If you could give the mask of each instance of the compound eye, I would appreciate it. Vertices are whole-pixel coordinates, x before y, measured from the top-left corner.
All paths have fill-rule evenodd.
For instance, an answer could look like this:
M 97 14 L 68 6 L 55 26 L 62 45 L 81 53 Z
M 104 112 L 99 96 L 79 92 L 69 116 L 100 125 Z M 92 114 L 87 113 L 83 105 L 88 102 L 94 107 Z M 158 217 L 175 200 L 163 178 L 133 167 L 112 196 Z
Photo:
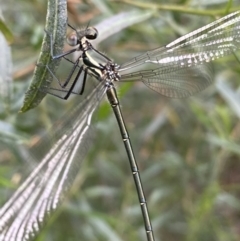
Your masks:
M 96 28 L 92 27 L 88 27 L 86 30 L 86 32 L 85 37 L 90 40 L 96 39 L 98 35 L 98 32 Z
M 78 43 L 78 38 L 76 33 L 74 32 L 70 34 L 67 38 L 67 43 L 71 46 L 76 46 Z

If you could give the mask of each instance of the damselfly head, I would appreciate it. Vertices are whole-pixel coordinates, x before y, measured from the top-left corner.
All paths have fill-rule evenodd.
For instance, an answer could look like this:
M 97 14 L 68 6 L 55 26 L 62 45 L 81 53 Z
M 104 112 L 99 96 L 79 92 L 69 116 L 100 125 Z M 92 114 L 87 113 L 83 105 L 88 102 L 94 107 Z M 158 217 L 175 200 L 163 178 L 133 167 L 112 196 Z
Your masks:
M 92 27 L 87 27 L 86 29 L 82 30 L 74 31 L 70 33 L 67 37 L 67 42 L 70 46 L 74 46 L 78 45 L 83 37 L 87 38 L 89 40 L 93 40 L 97 38 L 98 34 L 98 32 L 96 28 Z

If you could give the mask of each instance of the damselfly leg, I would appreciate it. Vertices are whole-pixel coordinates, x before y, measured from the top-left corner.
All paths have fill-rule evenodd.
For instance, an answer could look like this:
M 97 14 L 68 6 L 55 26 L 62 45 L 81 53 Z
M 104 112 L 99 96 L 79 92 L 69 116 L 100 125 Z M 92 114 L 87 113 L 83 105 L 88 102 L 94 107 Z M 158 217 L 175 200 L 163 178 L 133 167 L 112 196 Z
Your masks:
M 102 69 L 103 67 L 97 63 L 94 63 L 88 60 L 88 59 L 85 55 L 85 51 L 92 50 L 102 58 L 105 62 L 111 60 L 99 51 L 94 48 L 87 40 L 94 40 L 97 36 L 97 32 L 95 28 L 91 27 L 85 29 L 80 31 L 77 30 L 69 24 L 68 25 L 73 31 L 67 38 L 67 43 L 74 48 L 61 54 L 54 55 L 53 50 L 53 38 L 51 34 L 45 30 L 50 39 L 50 49 L 52 60 L 60 59 L 65 62 L 65 64 L 61 64 L 66 66 L 66 62 L 70 63 L 69 70 L 65 72 L 67 72 L 67 76 L 63 78 L 63 81 L 60 80 L 61 76 L 57 75 L 51 71 L 48 65 L 46 67 L 53 79 L 53 82 L 50 87 L 41 87 L 40 91 L 53 95 L 62 99 L 68 99 L 71 93 L 79 95 L 83 94 L 85 87 L 87 75 L 93 76 L 98 79 L 98 74 L 92 69 L 94 68 L 89 68 L 89 64 L 96 69 Z M 77 57 L 72 55 L 75 52 L 79 53 Z M 82 61 L 85 61 L 87 64 L 83 65 Z

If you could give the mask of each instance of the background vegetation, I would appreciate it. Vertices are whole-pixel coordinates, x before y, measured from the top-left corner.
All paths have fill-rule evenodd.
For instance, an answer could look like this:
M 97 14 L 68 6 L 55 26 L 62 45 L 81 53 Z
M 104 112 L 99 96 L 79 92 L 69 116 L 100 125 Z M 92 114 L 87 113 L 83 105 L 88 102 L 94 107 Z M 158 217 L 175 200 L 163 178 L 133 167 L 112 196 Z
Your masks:
M 235 241 L 240 240 L 240 204 L 239 200 L 240 190 L 240 153 L 239 149 L 240 139 L 240 98 L 238 85 L 240 73 L 240 64 L 233 55 L 214 62 L 215 74 L 215 83 L 203 92 L 187 99 L 176 100 L 165 98 L 147 88 L 141 83 L 135 83 L 131 86 L 118 84 L 123 111 L 141 171 L 156 239 L 166 241 L 199 241 Z M 63 207 L 57 211 L 36 240 L 70 240 L 110 240 L 114 241 L 127 240 L 146 240 L 140 209 L 132 177 L 115 120 L 108 105 L 104 102 L 97 112 L 95 118 L 96 139 L 87 158 L 83 163 L 79 174 Z M 21 142 L 31 146 L 42 136 L 43 132 L 71 106 L 71 100 L 66 102 L 47 96 L 37 108 L 24 114 L 18 114 L 25 92 L 30 82 L 37 57 L 39 53 L 44 31 L 47 2 L 42 0 L 10 0 L 6 1 L 2 0 L 0 6 L 7 26 L 12 32 L 14 40 L 11 46 L 12 61 L 4 51 L 0 58 L 12 72 L 13 79 L 12 84 L 8 75 L 1 76 L 0 135 L 0 203 L 4 203 L 17 187 L 22 176 L 22 168 L 27 162 Z M 120 64 L 144 51 L 163 45 L 190 31 L 202 26 L 231 11 L 238 8 L 240 1 L 211 0 L 185 1 L 169 0 L 166 6 L 166 1 L 94 1 L 69 0 L 69 21 L 77 26 L 95 25 L 121 12 L 136 10 L 144 14 L 149 13 L 148 19 L 119 32 L 101 42 L 98 48 Z M 11 92 L 10 97 L 7 93 L 6 88 Z M 78 97 L 80 103 L 83 97 Z M 123 22 L 130 21 L 124 18 Z

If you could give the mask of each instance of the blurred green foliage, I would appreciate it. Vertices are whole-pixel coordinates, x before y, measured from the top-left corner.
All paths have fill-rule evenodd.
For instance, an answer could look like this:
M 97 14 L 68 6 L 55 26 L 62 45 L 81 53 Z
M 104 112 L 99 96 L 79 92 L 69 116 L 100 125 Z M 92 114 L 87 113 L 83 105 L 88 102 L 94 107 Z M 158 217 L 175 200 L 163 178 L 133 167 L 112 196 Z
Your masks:
M 156 240 L 179 241 L 235 241 L 239 240 L 240 188 L 240 154 L 239 150 L 240 138 L 240 127 L 238 107 L 240 103 L 238 86 L 240 69 L 240 64 L 233 55 L 214 62 L 215 72 L 215 84 L 204 91 L 188 99 L 174 100 L 165 98 L 150 90 L 141 83 L 136 83 L 132 86 L 119 86 L 118 92 L 121 97 L 121 104 L 141 172 Z M 95 115 L 94 127 L 96 131 L 96 138 L 91 151 L 79 170 L 79 174 L 63 207 L 57 211 L 36 240 L 56 240 L 60 241 L 89 240 L 109 240 L 113 241 L 128 240 L 146 240 L 141 213 L 131 174 L 116 122 L 108 105 L 104 102 Z M 18 114 L 26 90 L 31 79 L 34 65 L 40 50 L 41 41 L 43 37 L 47 4 L 44 0 L 10 0 L 6 1 L 2 0 L 1 5 L 6 27 L 12 32 L 14 39 L 12 46 L 13 78 L 11 101 L 6 105 L 0 105 L 0 203 L 4 203 L 19 184 L 22 169 L 26 163 L 25 149 L 20 143 L 33 144 L 41 137 L 43 132 L 71 106 L 72 100 L 65 102 L 49 96 L 35 109 L 25 114 Z M 164 1 L 103 1 L 69 1 L 69 21 L 74 22 L 75 26 L 86 26 L 89 22 L 93 25 L 122 11 L 137 9 L 145 12 L 150 10 L 153 14 L 149 20 L 132 26 L 104 40 L 98 48 L 120 64 L 144 51 L 164 45 L 184 34 L 212 21 L 222 13 L 237 8 L 239 1 L 218 0 L 214 1 L 178 1 L 170 0 L 166 6 Z M 226 88 L 220 88 L 221 79 L 232 92 L 229 96 Z M 165 10 L 161 10 L 160 6 L 165 6 Z

